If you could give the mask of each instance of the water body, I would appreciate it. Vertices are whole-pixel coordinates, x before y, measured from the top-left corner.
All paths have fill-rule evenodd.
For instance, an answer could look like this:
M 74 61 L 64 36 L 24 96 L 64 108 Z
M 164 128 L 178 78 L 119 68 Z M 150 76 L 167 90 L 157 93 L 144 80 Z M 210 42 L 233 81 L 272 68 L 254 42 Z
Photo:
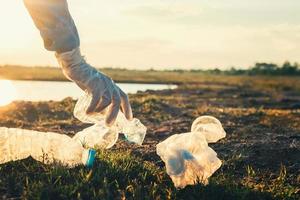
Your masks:
M 34 101 L 48 101 L 50 100 L 59 101 L 67 97 L 71 97 L 76 99 L 83 95 L 83 91 L 75 84 L 71 82 L 67 82 L 45 81 L 12 81 L 13 86 L 16 90 L 16 95 L 15 100 Z M 160 84 L 150 84 L 128 83 L 120 83 L 116 85 L 118 85 L 124 92 L 129 93 L 136 93 L 139 91 L 154 90 L 173 89 L 177 87 L 176 85 Z

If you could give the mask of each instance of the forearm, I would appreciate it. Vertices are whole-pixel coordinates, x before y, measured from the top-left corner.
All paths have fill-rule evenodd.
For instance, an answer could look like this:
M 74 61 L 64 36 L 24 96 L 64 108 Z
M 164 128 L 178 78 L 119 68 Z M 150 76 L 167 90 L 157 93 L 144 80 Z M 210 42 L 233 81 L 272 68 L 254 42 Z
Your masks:
M 44 45 L 47 50 L 54 51 L 56 52 L 56 57 L 60 66 L 61 66 L 65 76 L 76 83 L 85 91 L 88 87 L 87 86 L 92 84 L 90 79 L 87 81 L 81 77 L 90 77 L 96 73 L 96 69 L 87 64 L 80 52 L 79 45 L 79 36 L 74 22 L 69 12 L 68 7 L 66 0 L 24 0 L 25 5 L 29 12 L 44 41 Z
M 28 11 L 40 33 L 43 39 L 45 48 L 50 51 L 54 51 L 60 53 L 70 51 L 80 46 L 80 42 L 78 33 L 74 22 L 70 14 L 68 9 L 68 5 L 66 0 L 23 0 L 26 7 Z
M 84 90 L 91 90 L 88 88 L 96 88 L 94 78 L 98 72 L 97 70 L 88 64 L 80 53 L 79 45 L 80 45 L 77 29 L 68 9 L 68 5 L 66 0 L 24 0 L 24 3 L 44 41 L 44 45 L 47 50 L 56 52 L 56 57 L 66 77 L 75 82 L 78 86 Z

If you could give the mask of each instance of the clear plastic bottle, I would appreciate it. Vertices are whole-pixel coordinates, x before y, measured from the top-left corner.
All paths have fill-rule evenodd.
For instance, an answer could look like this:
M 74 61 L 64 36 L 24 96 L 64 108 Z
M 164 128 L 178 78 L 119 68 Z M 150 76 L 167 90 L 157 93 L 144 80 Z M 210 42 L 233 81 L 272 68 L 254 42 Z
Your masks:
M 208 184 L 208 179 L 222 164 L 221 160 L 217 157 L 217 153 L 213 149 L 208 146 L 208 143 L 217 141 L 227 135 L 220 122 L 216 118 L 209 116 L 202 116 L 195 120 L 192 126 L 192 131 L 188 133 L 177 134 L 173 135 L 157 145 L 157 153 L 165 163 L 167 171 L 173 182 L 176 187 L 182 188 L 188 185 L 196 184 L 198 181 L 204 184 Z
M 116 121 L 112 127 L 107 127 L 105 124 L 105 115 L 102 113 L 94 113 L 87 115 L 86 111 L 92 99 L 91 95 L 87 93 L 77 101 L 74 111 L 74 116 L 81 121 L 85 123 L 96 124 L 88 129 L 84 130 L 79 134 L 74 137 L 77 140 L 82 142 L 85 141 L 87 146 L 92 147 L 96 145 L 102 147 L 109 148 L 114 145 L 118 138 L 119 133 L 123 133 L 128 141 L 135 144 L 142 145 L 147 131 L 147 129 L 139 120 L 135 118 L 131 121 L 127 120 L 123 113 L 119 111 Z M 102 138 L 96 142 L 93 138 L 98 138 Z
M 92 149 L 85 149 L 82 145 L 66 135 L 56 133 L 48 132 L 40 132 L 28 130 L 12 128 L 6 128 L 2 127 L 4 128 L 0 128 L 0 165 L 7 162 L 19 160 L 27 158 L 30 156 L 35 159 L 46 164 L 57 163 L 67 167 L 73 167 L 82 164 L 91 167 L 94 161 L 96 152 Z
M 191 132 L 201 132 L 205 137 L 207 142 L 210 143 L 214 143 L 220 140 L 221 139 L 226 137 L 226 133 L 220 121 L 214 117 L 210 116 L 200 116 L 202 117 L 198 117 L 193 123 L 191 128 Z
M 110 148 L 117 142 L 119 135 L 117 131 L 112 131 L 112 129 L 107 128 L 104 124 L 94 124 L 94 125 L 83 130 L 77 133 L 76 134 L 72 139 L 80 143 L 85 147 L 92 148 L 108 149 Z

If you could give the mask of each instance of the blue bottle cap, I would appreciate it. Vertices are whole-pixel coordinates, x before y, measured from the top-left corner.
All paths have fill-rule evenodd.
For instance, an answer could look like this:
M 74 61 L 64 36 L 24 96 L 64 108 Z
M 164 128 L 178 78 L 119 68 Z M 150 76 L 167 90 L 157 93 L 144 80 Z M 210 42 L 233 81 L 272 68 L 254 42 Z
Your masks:
M 93 149 L 89 149 L 88 156 L 88 158 L 85 165 L 89 168 L 91 168 L 93 165 L 95 160 L 96 154 L 96 150 Z

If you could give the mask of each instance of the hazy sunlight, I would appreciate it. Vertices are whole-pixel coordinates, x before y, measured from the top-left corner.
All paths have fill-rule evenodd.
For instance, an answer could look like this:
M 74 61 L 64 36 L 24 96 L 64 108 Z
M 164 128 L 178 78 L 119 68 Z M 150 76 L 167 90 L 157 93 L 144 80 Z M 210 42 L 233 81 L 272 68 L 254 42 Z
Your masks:
M 7 105 L 13 101 L 16 97 L 16 90 L 14 86 L 11 81 L 7 80 L 0 80 L 0 106 L 4 106 Z

